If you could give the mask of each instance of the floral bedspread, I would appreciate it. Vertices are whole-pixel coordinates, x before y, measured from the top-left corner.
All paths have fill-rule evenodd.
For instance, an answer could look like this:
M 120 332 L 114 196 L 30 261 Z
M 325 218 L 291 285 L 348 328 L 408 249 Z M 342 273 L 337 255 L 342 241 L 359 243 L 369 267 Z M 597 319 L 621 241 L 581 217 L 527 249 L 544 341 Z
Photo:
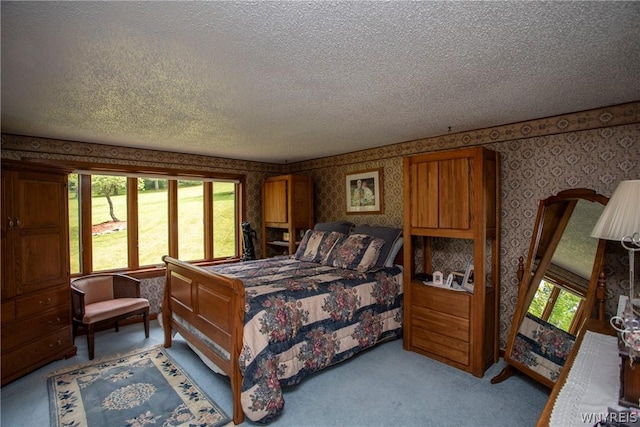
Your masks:
M 253 421 L 266 423 L 280 413 L 285 405 L 281 387 L 296 384 L 309 375 L 326 367 L 344 360 L 381 341 L 402 336 L 402 270 L 398 266 L 367 273 L 299 261 L 287 255 L 268 259 L 211 267 L 215 272 L 243 280 L 246 288 L 245 324 L 240 366 L 243 376 L 241 401 L 245 415 Z

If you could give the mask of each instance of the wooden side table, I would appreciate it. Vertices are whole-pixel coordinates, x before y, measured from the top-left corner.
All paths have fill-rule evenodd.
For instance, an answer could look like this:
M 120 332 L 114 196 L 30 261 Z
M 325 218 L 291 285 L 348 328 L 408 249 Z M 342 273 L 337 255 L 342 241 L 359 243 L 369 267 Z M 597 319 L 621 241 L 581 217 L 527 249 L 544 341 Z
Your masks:
M 620 339 L 619 341 L 619 353 L 621 360 L 620 385 L 620 394 L 619 405 L 627 407 L 640 408 L 640 355 L 636 354 L 633 355 L 629 353 L 628 348 Z

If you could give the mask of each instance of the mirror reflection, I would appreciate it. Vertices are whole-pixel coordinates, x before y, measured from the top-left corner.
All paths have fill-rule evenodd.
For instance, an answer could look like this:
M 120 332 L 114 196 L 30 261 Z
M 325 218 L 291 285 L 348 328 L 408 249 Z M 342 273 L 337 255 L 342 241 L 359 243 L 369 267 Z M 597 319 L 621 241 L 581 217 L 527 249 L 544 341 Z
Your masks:
M 543 275 L 537 285 L 536 291 L 528 305 L 528 313 L 566 332 L 576 335 L 579 324 L 578 320 L 582 317 L 598 246 L 598 239 L 591 238 L 589 234 L 604 209 L 604 204 L 578 199 L 569 219 Z M 549 242 L 541 242 L 536 253 L 533 269 L 537 271 L 549 247 Z M 553 215 L 545 215 L 547 230 L 555 226 Z M 570 209 L 571 204 L 564 204 L 566 210 Z
M 492 379 L 492 383 L 501 382 L 517 371 L 521 371 L 550 386 L 556 381 L 569 354 L 583 320 L 592 315 L 595 302 L 595 293 L 603 261 L 604 241 L 590 237 L 590 233 L 601 214 L 608 199 L 590 190 L 575 189 L 564 191 L 540 202 L 535 226 L 526 267 L 521 264 L 519 270 L 520 287 L 518 300 L 504 358 L 508 365 L 501 373 Z

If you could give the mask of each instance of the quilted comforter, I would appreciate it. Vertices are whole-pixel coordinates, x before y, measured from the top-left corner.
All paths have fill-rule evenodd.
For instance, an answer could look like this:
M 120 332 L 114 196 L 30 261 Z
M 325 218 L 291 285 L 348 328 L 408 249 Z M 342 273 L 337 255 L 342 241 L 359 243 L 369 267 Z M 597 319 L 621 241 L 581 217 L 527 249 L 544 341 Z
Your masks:
M 215 272 L 240 279 L 246 284 L 245 322 L 240 366 L 243 376 L 241 404 L 245 415 L 253 421 L 266 423 L 280 413 L 285 405 L 281 387 L 296 384 L 311 374 L 333 364 L 340 362 L 373 345 L 402 335 L 402 269 L 396 266 L 366 273 L 308 262 L 303 262 L 287 256 L 212 267 Z

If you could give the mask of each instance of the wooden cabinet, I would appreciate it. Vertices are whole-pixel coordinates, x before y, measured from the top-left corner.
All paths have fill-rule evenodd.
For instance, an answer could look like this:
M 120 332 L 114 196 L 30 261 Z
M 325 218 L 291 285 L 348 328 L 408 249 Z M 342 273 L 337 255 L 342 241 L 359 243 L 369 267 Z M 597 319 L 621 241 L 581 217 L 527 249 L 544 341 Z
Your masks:
M 293 254 L 305 230 L 313 227 L 314 220 L 313 197 L 313 184 L 310 177 L 299 175 L 283 175 L 285 176 L 268 177 L 263 180 L 262 191 L 262 257 L 268 257 L 281 254 Z
M 487 368 L 498 360 L 499 264 L 499 154 L 482 147 L 475 147 L 413 156 L 404 159 L 404 284 L 404 348 L 423 354 L 481 377 Z M 446 274 L 454 270 L 464 269 L 464 265 L 445 266 L 433 265 L 434 238 L 451 239 L 464 239 L 463 244 L 471 245 L 474 267 L 474 293 L 427 286 L 415 277 L 417 273 L 432 273 L 436 269 Z
M 75 354 L 76 348 L 73 344 L 71 321 L 69 270 L 67 186 L 67 172 L 3 161 L 2 166 L 2 222 L 1 235 L 2 255 L 1 298 L 2 302 L 1 337 L 1 354 L 2 384 L 9 382 L 51 361 Z

